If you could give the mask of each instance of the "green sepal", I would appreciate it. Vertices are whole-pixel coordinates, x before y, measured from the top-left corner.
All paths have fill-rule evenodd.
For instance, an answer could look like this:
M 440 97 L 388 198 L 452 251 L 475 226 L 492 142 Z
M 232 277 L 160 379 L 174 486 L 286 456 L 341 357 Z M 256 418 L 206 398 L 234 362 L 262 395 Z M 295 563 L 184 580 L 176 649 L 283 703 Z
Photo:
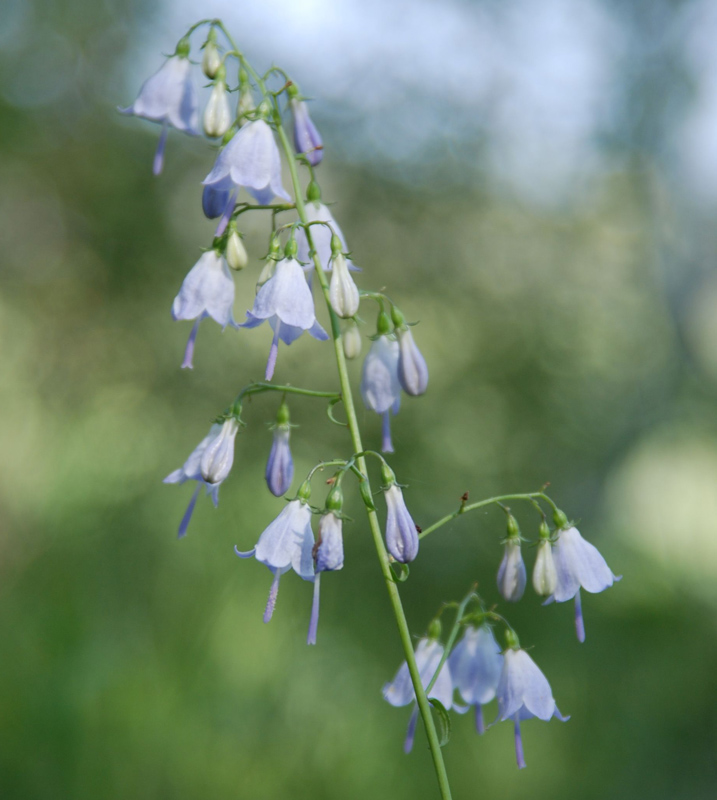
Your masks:
M 307 187 L 306 198 L 307 202 L 318 203 L 321 201 L 321 192 L 320 188 L 318 184 L 315 180 L 311 180 Z
M 290 421 L 290 414 L 288 404 L 283 401 L 278 410 L 277 415 L 277 419 L 276 421 L 278 426 L 287 426 Z
M 371 511 L 376 511 L 376 508 L 369 487 L 368 481 L 364 478 L 359 481 L 359 490 L 363 501 L 366 508 Z
M 181 39 L 179 41 L 176 46 L 175 55 L 184 58 L 188 58 L 190 52 L 191 46 L 189 38 L 185 36 Z
M 336 485 L 329 493 L 326 499 L 325 506 L 328 511 L 337 512 L 341 512 L 343 504 L 343 493 L 340 486 Z
M 297 498 L 307 502 L 310 498 L 311 494 L 311 486 L 309 480 L 305 480 L 301 485 L 297 493 Z
M 284 250 L 284 254 L 287 259 L 295 258 L 298 252 L 298 246 L 295 238 L 292 234 L 286 245 Z
M 544 519 L 540 522 L 539 531 L 539 535 L 540 539 L 551 540 L 551 532 L 546 520 Z
M 395 474 L 385 461 L 382 461 L 381 468 L 381 478 L 384 486 L 388 487 L 396 483 L 396 479 Z
M 389 566 L 395 582 L 403 583 L 407 580 L 410 574 L 410 570 L 408 564 L 402 564 L 399 562 L 391 562 Z
M 377 322 L 377 335 L 386 335 L 390 333 L 391 329 L 391 323 L 388 315 L 385 311 L 381 310 L 378 315 Z
M 560 530 L 565 529 L 569 527 L 569 521 L 567 516 L 561 510 L 556 508 L 553 512 L 553 519 L 557 529 Z
M 427 634 L 430 639 L 439 640 L 441 635 L 442 630 L 442 626 L 439 618 L 435 617 L 429 624 Z
M 507 628 L 505 632 L 505 638 L 506 644 L 509 649 L 518 649 L 520 645 L 518 637 L 514 630 L 511 628 Z
M 448 712 L 440 701 L 434 698 L 429 698 L 429 702 L 435 714 L 438 724 L 439 744 L 441 748 L 447 745 L 450 739 L 451 731 L 451 721 Z
M 399 309 L 393 304 L 391 311 L 391 316 L 393 323 L 396 328 L 401 328 L 406 327 L 405 317 Z

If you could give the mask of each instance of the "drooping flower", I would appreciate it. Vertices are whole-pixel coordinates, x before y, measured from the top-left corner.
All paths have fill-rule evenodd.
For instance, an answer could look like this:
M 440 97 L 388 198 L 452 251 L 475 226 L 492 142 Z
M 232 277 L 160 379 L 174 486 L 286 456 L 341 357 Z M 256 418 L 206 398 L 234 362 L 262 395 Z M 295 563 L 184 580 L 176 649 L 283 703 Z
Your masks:
M 224 190 L 216 189 L 210 186 L 204 186 L 202 194 L 202 206 L 203 212 L 207 218 L 212 219 L 217 218 L 225 214 L 227 208 L 231 206 L 232 211 L 235 204 L 236 198 L 236 189 L 228 188 Z
M 562 716 L 554 700 L 550 686 L 546 678 L 525 650 L 520 649 L 517 643 L 505 652 L 502 670 L 496 692 L 499 708 L 497 721 L 513 720 L 514 727 L 516 759 L 519 768 L 525 767 L 520 726 L 521 722 L 534 717 L 547 721 L 554 716 L 564 722 L 570 718 Z
M 428 369 L 424 358 L 415 344 L 410 328 L 406 327 L 397 327 L 396 332 L 399 347 L 398 376 L 401 386 L 406 393 L 412 396 L 418 396 L 425 393 L 428 383 Z
M 497 582 L 500 593 L 507 601 L 516 602 L 522 598 L 526 584 L 526 571 L 521 552 L 521 538 L 518 522 L 508 509 L 504 508 L 507 515 L 507 535 L 504 541 L 505 545 L 504 553 L 497 576 Z
M 293 97 L 290 102 L 293 119 L 293 133 L 296 152 L 305 155 L 312 167 L 318 166 L 323 157 L 323 144 L 322 139 L 311 118 L 305 101 Z
M 252 310 L 247 313 L 247 321 L 240 326 L 253 329 L 268 319 L 273 330 L 274 334 L 266 370 L 266 380 L 271 380 L 276 363 L 279 339 L 289 346 L 306 330 L 317 340 L 325 340 L 329 337 L 316 319 L 312 294 L 300 265 L 294 258 L 285 258 L 277 263 L 273 276 L 262 285 L 256 296 Z
M 219 72 L 217 79 L 214 83 L 203 117 L 203 125 L 206 135 L 213 138 L 222 137 L 229 129 L 232 123 L 232 118 L 226 85 L 223 78 L 224 72 L 223 67 Z
M 382 334 L 375 339 L 364 361 L 361 384 L 361 393 L 364 404 L 367 408 L 381 415 L 383 419 L 382 434 L 382 451 L 388 453 L 394 452 L 391 437 L 389 411 L 396 415 L 400 407 L 400 387 L 397 371 L 399 352 L 398 343 L 387 335 Z
M 269 490 L 277 497 L 284 495 L 289 489 L 293 478 L 294 466 L 289 443 L 290 432 L 289 409 L 286 403 L 282 403 L 277 414 L 277 423 L 274 429 L 273 441 L 266 468 L 265 477 Z
M 342 569 L 344 561 L 344 556 L 342 530 L 342 519 L 336 511 L 330 510 L 320 518 L 318 530 L 318 545 L 316 551 L 316 571 L 334 571 Z
M 384 494 L 387 506 L 387 518 L 385 532 L 386 544 L 388 551 L 395 560 L 401 563 L 407 563 L 413 561 L 418 554 L 419 542 L 417 528 L 406 506 L 401 490 L 396 484 L 392 482 L 385 490 Z
M 218 191 L 225 191 L 232 188 L 245 187 L 259 204 L 269 204 L 276 195 L 286 200 L 290 199 L 281 182 L 281 164 L 279 152 L 271 127 L 262 118 L 243 125 L 220 152 L 213 168 L 202 184 Z
M 172 306 L 172 316 L 174 320 L 195 320 L 186 348 L 182 367 L 192 368 L 194 347 L 199 325 L 203 319 L 210 317 L 224 328 L 228 325 L 239 327 L 234 320 L 232 311 L 235 291 L 234 282 L 225 259 L 221 254 L 212 249 L 204 253 L 185 278 Z
M 500 593 L 507 601 L 516 602 L 522 598 L 526 584 L 526 568 L 522 557 L 520 540 L 517 536 L 506 540 L 504 553 L 497 576 L 497 582 Z
M 298 575 L 305 580 L 314 582 L 314 606 L 316 610 L 316 621 L 318 621 L 318 585 L 315 580 L 314 560 L 313 556 L 314 538 L 311 526 L 311 510 L 302 494 L 303 486 L 297 498 L 288 503 L 278 516 L 271 522 L 261 535 L 255 547 L 251 551 L 245 552 L 240 551 L 235 547 L 236 554 L 242 558 L 255 557 L 257 561 L 267 566 L 272 572 L 274 576 L 263 618 L 265 623 L 269 622 L 273 614 L 277 598 L 281 575 L 293 568 Z M 316 633 L 314 619 L 314 611 L 312 607 L 312 618 L 309 631 L 309 643 L 315 643 Z
M 221 56 L 216 44 L 216 33 L 214 28 L 211 27 L 204 48 L 204 52 L 202 62 L 202 70 L 209 79 L 214 79 L 222 64 Z
M 406 661 L 404 661 L 393 680 L 383 687 L 383 698 L 394 707 L 402 707 L 414 702 L 404 745 L 404 752 L 408 753 L 412 749 L 418 713 L 415 692 Z M 425 637 L 419 640 L 415 650 L 415 658 L 423 688 L 426 689 L 434 675 L 443 656 L 444 648 L 436 639 Z M 448 661 L 443 666 L 433 686 L 428 694 L 429 699 L 436 699 L 449 711 L 453 706 L 453 682 Z
M 211 426 L 209 434 L 205 437 L 190 455 L 182 467 L 174 471 L 164 479 L 164 483 L 176 483 L 181 484 L 189 480 L 197 480 L 197 486 L 191 498 L 178 530 L 178 537 L 182 538 L 186 533 L 201 487 L 205 485 L 207 494 L 211 495 L 215 508 L 218 504 L 218 495 L 219 487 L 229 474 L 233 463 L 234 453 L 234 442 L 239 427 L 235 418 L 229 418 L 221 424 L 217 423 Z
M 573 525 L 558 530 L 557 539 L 553 545 L 553 555 L 557 577 L 555 590 L 545 603 L 564 602 L 575 598 L 575 622 L 577 638 L 581 643 L 586 639 L 581 605 L 580 588 L 590 593 L 599 593 L 620 580 L 622 576 L 615 576 L 598 550 L 583 538 Z
M 546 597 L 551 596 L 556 589 L 557 583 L 557 572 L 550 542 L 548 538 L 541 538 L 538 544 L 532 579 L 533 586 L 537 594 Z
M 348 251 L 345 238 L 338 224 L 327 207 L 318 200 L 309 199 L 305 207 L 308 222 L 325 222 L 329 225 L 311 225 L 311 238 L 321 266 L 326 271 L 330 270 L 332 254 L 331 246 L 332 234 L 337 235 L 341 243 L 343 253 Z M 313 270 L 308 241 L 303 227 L 298 227 L 296 234 L 296 240 L 298 248 L 297 257 L 302 264 L 309 264 Z M 347 265 L 349 269 L 354 271 L 358 270 L 348 258 Z M 307 194 L 311 195 L 311 184 Z
M 163 126 L 153 165 L 153 173 L 159 176 L 163 167 L 165 148 L 169 126 L 191 135 L 199 135 L 198 98 L 196 89 L 191 78 L 191 64 L 188 58 L 189 44 L 180 42 L 175 55 L 167 59 L 160 69 L 146 80 L 142 86 L 136 99 L 130 107 L 118 109 L 122 113 L 137 116 L 159 123 Z
M 479 627 L 468 626 L 461 640 L 452 651 L 448 661 L 455 688 L 457 688 L 464 702 L 475 707 L 475 717 L 477 733 L 482 734 L 485 730 L 482 707 L 495 697 L 503 665 L 503 658 L 500 647 L 496 641 L 491 628 L 487 624 Z
M 345 319 L 354 317 L 358 311 L 360 300 L 358 288 L 350 274 L 345 256 L 339 251 L 334 254 L 332 261 L 332 274 L 329 289 L 329 296 L 332 308 L 338 316 Z M 339 242 L 337 236 L 334 241 Z

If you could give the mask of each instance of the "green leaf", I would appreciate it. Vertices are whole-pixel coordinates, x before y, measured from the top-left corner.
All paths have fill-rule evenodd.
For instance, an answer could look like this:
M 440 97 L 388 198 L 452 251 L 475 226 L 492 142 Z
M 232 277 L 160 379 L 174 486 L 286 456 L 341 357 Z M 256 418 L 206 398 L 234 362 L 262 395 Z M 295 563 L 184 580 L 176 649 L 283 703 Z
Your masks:
M 390 568 L 395 581 L 398 582 L 404 582 L 409 578 L 410 570 L 407 564 L 401 564 L 398 562 L 394 562 L 390 564 Z
M 434 698 L 429 698 L 429 702 L 433 708 L 438 722 L 439 745 L 443 747 L 449 742 L 451 733 L 451 724 L 450 717 L 447 711 L 440 701 Z

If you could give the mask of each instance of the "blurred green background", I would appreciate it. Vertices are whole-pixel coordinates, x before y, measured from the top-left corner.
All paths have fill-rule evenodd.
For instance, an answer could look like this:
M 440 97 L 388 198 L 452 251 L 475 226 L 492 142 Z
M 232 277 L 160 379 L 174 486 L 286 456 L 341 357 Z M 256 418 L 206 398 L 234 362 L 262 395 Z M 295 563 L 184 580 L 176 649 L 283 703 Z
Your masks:
M 171 300 L 214 229 L 201 215 L 199 186 L 214 158 L 206 143 L 171 134 L 162 178 L 150 175 L 158 128 L 116 115 L 199 15 L 222 14 L 262 70 L 274 61 L 289 69 L 309 96 L 327 147 L 319 178 L 355 256 L 362 288 L 386 288 L 411 320 L 432 374 L 428 394 L 406 399 L 394 426 L 395 468 L 416 521 L 424 527 L 457 505 L 460 495 L 533 490 L 550 480 L 552 494 L 625 580 L 602 595 L 584 597 L 587 643 L 575 641 L 571 604 L 543 608 L 530 589 L 509 616 L 549 680 L 568 724 L 527 722 L 523 730 L 528 769 L 517 772 L 508 723 L 476 737 L 469 718 L 457 717 L 445 755 L 456 798 L 713 798 L 717 784 L 717 584 L 717 241 L 717 57 L 717 16 L 710 2 L 368 2 L 37 2 L 5 0 L 0 4 L 0 552 L 0 797 L 10 799 L 409 798 L 437 796 L 423 733 L 410 757 L 400 750 L 409 713 L 384 704 L 379 691 L 401 662 L 401 651 L 365 522 L 353 493 L 348 498 L 345 569 L 324 579 L 318 647 L 305 647 L 311 587 L 291 574 L 284 579 L 272 624 L 260 621 L 271 577 L 265 567 L 233 557 L 233 544 L 247 550 L 282 506 L 262 483 L 276 398 L 254 400 L 217 510 L 201 498 L 186 540 L 174 536 L 192 489 L 161 484 L 205 434 L 209 423 L 244 384 L 262 376 L 270 333 L 201 327 L 193 372 L 178 369 L 190 325 L 170 320 Z M 465 517 L 426 540 L 402 592 L 412 630 L 419 636 L 442 601 L 459 598 L 474 580 L 491 602 L 499 599 L 494 584 L 504 526 L 499 510 Z M 349 453 L 346 433 L 328 422 L 320 402 L 292 402 L 297 476 L 319 460 Z M 329 390 L 337 385 L 329 346 L 306 338 L 280 351 L 277 379 Z M 256 214 L 245 233 L 252 264 L 236 278 L 238 320 L 250 305 L 267 242 L 268 220 Z M 379 419 L 360 410 L 368 446 L 379 444 Z M 525 536 L 538 533 L 535 516 L 518 509 Z

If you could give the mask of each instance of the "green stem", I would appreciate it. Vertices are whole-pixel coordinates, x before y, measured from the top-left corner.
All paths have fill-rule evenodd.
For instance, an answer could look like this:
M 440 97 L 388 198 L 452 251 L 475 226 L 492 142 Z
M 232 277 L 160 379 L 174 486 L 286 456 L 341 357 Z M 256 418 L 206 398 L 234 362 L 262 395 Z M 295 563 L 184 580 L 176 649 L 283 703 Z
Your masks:
M 341 398 L 340 393 L 306 389 L 289 385 L 280 385 L 261 382 L 257 382 L 251 384 L 243 389 L 238 396 L 238 401 L 249 395 L 269 391 L 280 392 L 310 397 L 327 398 Z
M 443 667 L 449 656 L 460 629 L 460 624 L 467 606 L 475 596 L 474 594 L 476 586 L 474 585 L 471 590 L 458 607 L 454 624 L 452 628 L 444 649 L 442 657 L 429 683 L 426 688 L 427 695 L 433 687 Z
M 366 506 L 367 516 L 396 623 L 414 688 L 418 705 L 424 724 L 440 790 L 443 800 L 451 800 L 451 793 L 446 770 L 428 699 L 421 682 L 420 675 L 416 662 L 410 632 L 397 587 L 391 572 L 389 556 L 385 547 L 376 510 Z M 304 203 L 294 154 L 283 127 L 275 99 L 274 103 L 277 134 L 289 165 L 298 215 L 305 228 L 306 235 L 318 280 L 325 299 L 329 315 L 343 401 L 355 453 L 363 453 L 363 447 L 341 337 L 339 321 L 330 304 L 328 282 L 314 246 Z M 361 455 L 356 458 L 357 466 L 368 482 L 365 458 Z
M 538 492 L 502 495 L 489 498 L 470 504 L 463 504 L 455 511 L 445 516 L 421 532 L 419 539 L 423 538 L 454 519 L 470 511 L 485 507 L 492 504 L 499 504 L 506 501 L 517 500 L 521 500 L 533 502 L 537 499 L 541 499 L 548 503 L 552 508 L 556 508 L 555 504 L 543 491 Z

